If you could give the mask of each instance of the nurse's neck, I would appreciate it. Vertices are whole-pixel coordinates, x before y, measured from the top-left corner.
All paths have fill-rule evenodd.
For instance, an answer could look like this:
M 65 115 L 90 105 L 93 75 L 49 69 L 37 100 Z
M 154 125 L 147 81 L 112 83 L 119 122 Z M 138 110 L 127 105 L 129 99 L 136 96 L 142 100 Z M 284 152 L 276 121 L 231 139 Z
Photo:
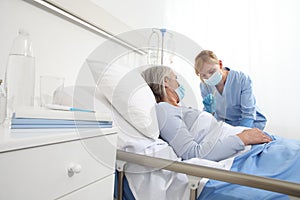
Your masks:
M 223 68 L 222 71 L 222 79 L 219 84 L 218 84 L 215 86 L 218 92 L 222 95 L 224 88 L 227 78 L 229 71 L 225 68 Z

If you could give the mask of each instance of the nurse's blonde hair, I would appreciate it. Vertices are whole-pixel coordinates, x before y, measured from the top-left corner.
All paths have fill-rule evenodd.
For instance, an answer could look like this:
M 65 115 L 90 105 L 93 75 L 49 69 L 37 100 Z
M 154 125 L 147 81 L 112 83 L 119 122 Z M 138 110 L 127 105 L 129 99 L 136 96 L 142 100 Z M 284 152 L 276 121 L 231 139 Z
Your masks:
M 169 77 L 172 73 L 174 71 L 170 68 L 165 66 L 153 66 L 143 71 L 141 74 L 144 79 L 151 89 L 155 97 L 157 103 L 162 102 L 163 100 L 166 96 L 165 83 L 165 79 Z
M 196 56 L 195 61 L 195 65 L 194 67 L 196 75 L 199 76 L 200 74 L 200 72 L 203 67 L 204 63 L 215 64 L 219 64 L 219 60 L 216 55 L 215 55 L 213 51 L 207 50 L 203 50 Z

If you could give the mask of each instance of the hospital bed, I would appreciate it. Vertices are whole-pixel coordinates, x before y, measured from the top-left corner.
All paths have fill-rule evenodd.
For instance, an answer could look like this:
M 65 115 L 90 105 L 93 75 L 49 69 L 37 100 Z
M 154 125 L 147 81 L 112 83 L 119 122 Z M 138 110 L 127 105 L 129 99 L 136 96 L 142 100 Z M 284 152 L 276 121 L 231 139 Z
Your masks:
M 154 97 L 150 89 L 139 74 L 143 68 L 133 70 L 116 66 L 111 67 L 100 75 L 96 73 L 96 77 L 101 77 L 101 80 L 97 80 L 97 87 L 90 89 L 79 87 L 75 87 L 73 93 L 73 104 L 78 107 L 82 107 L 80 102 L 85 102 L 85 100 L 75 101 L 74 100 L 83 97 L 87 98 L 87 95 L 82 95 L 83 92 L 91 94 L 94 100 L 93 104 L 96 110 L 106 108 L 112 113 L 114 121 L 114 125 L 119 128 L 119 135 L 116 167 L 118 192 L 117 197 L 118 200 L 125 199 L 123 196 L 124 192 L 130 193 L 144 200 L 151 192 L 154 196 L 148 199 L 155 199 L 155 195 L 160 199 L 196 199 L 204 188 L 207 181 L 211 179 L 272 191 L 289 195 L 292 199 L 300 196 L 300 184 L 292 182 L 229 171 L 226 167 L 226 162 L 221 164 L 212 162 L 202 159 L 196 159 L 186 163 L 177 157 L 171 147 L 159 138 L 159 131 L 157 127 L 156 116 L 154 107 L 155 103 Z M 170 198 L 171 194 L 176 194 L 176 198 Z M 126 180 L 126 190 L 122 189 Z M 66 104 L 69 102 L 62 102 Z
M 159 169 L 163 166 L 162 169 L 164 169 L 180 173 L 183 173 L 189 176 L 190 200 L 197 199 L 197 189 L 199 182 L 200 177 L 204 177 L 208 178 L 251 187 L 272 191 L 289 195 L 291 196 L 291 199 L 296 199 L 296 197 L 300 197 L 300 184 L 298 184 L 286 181 L 275 179 L 251 175 L 241 173 L 218 169 L 175 161 L 176 162 L 165 159 L 157 158 L 136 154 L 126 152 L 117 150 L 117 159 L 118 159 L 116 168 L 117 170 L 117 200 L 123 200 L 124 180 L 125 173 L 124 170 L 124 165 L 128 162 L 135 163 L 140 165 L 144 165 Z

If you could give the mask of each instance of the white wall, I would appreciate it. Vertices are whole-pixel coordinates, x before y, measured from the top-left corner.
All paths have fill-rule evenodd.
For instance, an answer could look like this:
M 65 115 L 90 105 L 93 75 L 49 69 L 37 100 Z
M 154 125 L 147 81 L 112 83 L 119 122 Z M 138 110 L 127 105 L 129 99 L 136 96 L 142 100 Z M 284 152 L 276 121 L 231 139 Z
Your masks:
M 136 28 L 154 28 L 152 27 L 161 28 L 166 25 L 166 14 L 167 6 L 171 6 L 173 1 L 167 2 L 170 0 L 131 0 L 127 1 L 113 0 L 91 0 L 91 1 L 105 9 L 110 13 L 118 18 L 127 24 L 131 27 Z M 176 4 L 179 2 L 173 2 Z
M 30 33 L 33 44 L 33 49 L 36 60 L 36 86 L 36 92 L 37 94 L 39 83 L 39 75 L 50 75 L 54 76 L 65 77 L 65 85 L 73 85 L 80 69 L 83 63 L 88 56 L 98 45 L 105 40 L 99 36 L 95 34 L 54 15 L 45 11 L 22 0 L 0 0 L 0 25 L 1 29 L 0 34 L 0 42 L 1 46 L 0 51 L 0 77 L 3 79 L 8 55 L 14 38 L 17 36 L 19 28 L 23 28 Z
M 223 60 L 224 65 L 248 73 L 252 78 L 258 105 L 264 112 L 268 119 L 266 130 L 271 133 L 287 137 L 300 139 L 300 127 L 297 123 L 300 110 L 299 102 L 300 98 L 297 93 L 300 89 L 299 79 L 300 69 L 298 59 L 300 52 L 300 7 L 300 1 L 296 0 L 211 0 L 190 0 L 186 1 L 178 0 L 145 1 L 135 0 L 127 1 L 109 0 L 93 0 L 111 13 L 131 26 L 136 28 L 163 27 L 183 34 L 197 42 L 202 48 L 214 50 L 219 58 Z
M 298 114 L 300 110 L 299 102 L 300 98 L 296 91 L 300 91 L 299 79 L 300 69 L 298 66 L 298 58 L 300 54 L 300 15 L 298 11 L 300 8 L 300 2 L 296 0 L 279 0 L 275 1 L 269 0 L 256 1 L 250 0 L 229 0 L 225 1 L 219 0 L 211 1 L 194 1 L 194 4 L 173 5 L 178 9 L 180 5 L 181 10 L 193 10 L 192 15 L 177 15 L 171 7 L 169 12 L 174 13 L 169 19 L 172 28 L 180 30 L 198 42 L 203 48 L 210 49 L 216 52 L 219 58 L 223 60 L 224 65 L 236 69 L 241 70 L 249 74 L 252 78 L 254 86 L 254 90 L 258 105 L 265 113 L 268 119 L 266 130 L 271 133 L 288 137 L 300 139 L 300 128 L 297 123 L 299 118 Z M 193 26 L 189 26 L 186 22 L 191 20 Z

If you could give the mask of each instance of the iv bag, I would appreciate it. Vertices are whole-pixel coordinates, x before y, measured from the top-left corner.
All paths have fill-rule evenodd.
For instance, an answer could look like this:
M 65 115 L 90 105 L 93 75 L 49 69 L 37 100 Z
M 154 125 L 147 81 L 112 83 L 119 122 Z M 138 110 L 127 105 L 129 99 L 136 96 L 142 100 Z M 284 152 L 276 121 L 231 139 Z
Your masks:
M 159 64 L 160 59 L 159 42 L 160 44 L 159 36 L 157 32 L 152 32 L 152 33 L 149 38 L 148 43 L 148 64 L 152 64 L 154 65 Z

